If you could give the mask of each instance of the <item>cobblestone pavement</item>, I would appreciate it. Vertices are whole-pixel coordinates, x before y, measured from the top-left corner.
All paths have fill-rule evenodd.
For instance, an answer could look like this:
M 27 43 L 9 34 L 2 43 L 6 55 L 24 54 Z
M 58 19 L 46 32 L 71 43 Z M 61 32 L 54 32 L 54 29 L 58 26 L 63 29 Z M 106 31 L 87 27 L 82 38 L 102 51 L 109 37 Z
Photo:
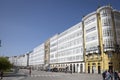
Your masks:
M 76 73 L 70 74 L 72 73 L 66 73 L 56 72 L 52 72 L 38 71 L 32 71 L 32 73 L 33 74 L 29 75 L 29 71 L 27 70 L 20 70 L 20 74 L 21 72 L 28 75 L 27 77 L 15 77 L 11 78 L 13 77 L 7 78 L 2 79 L 5 80 L 102 80 L 102 76 L 99 74 L 90 74 Z

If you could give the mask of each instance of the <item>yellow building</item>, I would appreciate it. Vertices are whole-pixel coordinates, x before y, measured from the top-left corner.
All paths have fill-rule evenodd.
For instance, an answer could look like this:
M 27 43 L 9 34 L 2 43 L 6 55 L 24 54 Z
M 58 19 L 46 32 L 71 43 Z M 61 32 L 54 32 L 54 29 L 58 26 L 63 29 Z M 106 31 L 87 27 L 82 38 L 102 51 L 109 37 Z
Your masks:
M 108 6 L 104 6 L 99 8 L 95 11 L 87 15 L 82 19 L 84 32 L 84 48 L 85 60 L 86 72 L 89 73 L 101 73 L 105 70 L 111 69 L 112 70 L 120 70 L 120 38 L 120 12 L 116 10 L 114 10 L 109 4 Z

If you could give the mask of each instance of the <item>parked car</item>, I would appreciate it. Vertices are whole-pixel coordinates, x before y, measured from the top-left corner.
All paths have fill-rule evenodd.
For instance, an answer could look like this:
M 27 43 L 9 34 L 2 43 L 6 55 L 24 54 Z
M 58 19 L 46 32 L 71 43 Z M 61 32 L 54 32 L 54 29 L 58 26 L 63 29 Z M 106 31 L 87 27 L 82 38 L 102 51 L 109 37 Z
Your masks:
M 54 67 L 56 68 L 52 68 L 50 71 L 54 72 L 58 72 L 58 68 Z

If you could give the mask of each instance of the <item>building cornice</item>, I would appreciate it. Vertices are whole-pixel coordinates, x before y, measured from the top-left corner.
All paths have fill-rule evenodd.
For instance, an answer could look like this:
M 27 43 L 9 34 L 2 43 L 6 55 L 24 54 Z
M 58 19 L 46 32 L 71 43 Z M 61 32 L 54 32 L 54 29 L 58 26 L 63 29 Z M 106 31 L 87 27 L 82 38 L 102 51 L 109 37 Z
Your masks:
M 102 10 L 105 9 L 109 9 L 113 10 L 113 8 L 109 5 L 105 6 L 103 6 L 97 9 L 97 13 L 98 13 Z

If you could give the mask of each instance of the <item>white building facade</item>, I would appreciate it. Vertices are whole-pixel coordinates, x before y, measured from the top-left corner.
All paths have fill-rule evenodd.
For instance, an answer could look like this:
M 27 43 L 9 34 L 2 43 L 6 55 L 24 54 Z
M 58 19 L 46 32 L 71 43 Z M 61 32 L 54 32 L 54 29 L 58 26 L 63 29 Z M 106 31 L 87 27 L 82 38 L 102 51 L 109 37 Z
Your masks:
M 8 59 L 12 65 L 17 66 L 17 56 L 10 56 L 12 57 L 8 57 L 10 58 Z
M 118 44 L 120 49 L 120 11 L 118 11 L 114 10 L 114 19 L 115 23 L 114 21 L 115 26 L 115 30 L 116 34 L 115 32 L 116 36 L 117 40 L 116 38 L 117 46 Z
M 81 22 L 76 25 L 57 35 L 57 38 L 55 35 L 54 40 L 55 41 L 51 42 L 53 38 L 51 39 L 50 43 L 52 46 L 53 42 L 55 44 L 53 48 L 50 49 L 53 49 L 54 53 L 53 52 L 49 54 L 52 56 L 49 58 L 54 61 L 51 61 L 54 67 L 63 68 L 69 67 L 67 68 L 71 71 L 72 69 L 72 72 L 83 72 L 85 71 L 83 59 L 83 33 L 82 22 Z M 51 59 L 53 56 L 54 60 L 52 59 Z
M 100 14 L 102 29 L 103 41 L 104 47 L 104 51 L 114 51 L 115 43 L 115 36 L 114 38 L 115 34 L 114 36 L 115 30 L 114 32 L 115 28 L 114 30 L 115 25 L 114 27 L 113 22 L 113 16 L 112 9 L 113 11 L 112 7 L 108 6 L 104 6 L 98 9 L 98 10 Z
M 62 64 L 60 66 L 66 67 L 67 66 L 70 68 L 68 69 L 73 71 L 71 72 L 84 72 L 84 68 L 83 55 L 83 33 L 82 22 L 81 22 L 77 24 L 63 32 L 59 34 L 58 41 L 58 54 L 57 52 L 58 58 L 58 63 Z
M 44 43 L 35 48 L 33 50 L 29 55 L 29 66 L 30 66 L 34 69 L 38 69 L 36 70 L 42 69 L 42 68 L 44 64 L 44 50 L 45 52 L 44 47 Z
M 17 61 L 17 66 L 19 66 L 26 67 L 27 65 L 27 55 L 26 54 L 18 56 Z
M 9 57 L 9 59 L 10 63 L 14 65 L 14 66 L 25 67 L 27 66 L 27 54 L 23 54 L 25 55 L 15 56 Z
M 54 36 L 50 38 L 50 61 L 51 67 L 55 67 L 55 65 L 53 65 L 59 61 L 56 60 L 59 60 L 55 57 L 58 51 L 58 34 L 54 35 Z
M 95 53 L 93 52 L 98 53 L 98 48 L 99 44 L 98 37 L 98 27 L 97 16 L 96 12 L 92 12 L 94 13 L 91 13 L 83 18 L 84 29 L 85 41 L 84 39 L 85 44 L 86 54 L 91 53 Z

